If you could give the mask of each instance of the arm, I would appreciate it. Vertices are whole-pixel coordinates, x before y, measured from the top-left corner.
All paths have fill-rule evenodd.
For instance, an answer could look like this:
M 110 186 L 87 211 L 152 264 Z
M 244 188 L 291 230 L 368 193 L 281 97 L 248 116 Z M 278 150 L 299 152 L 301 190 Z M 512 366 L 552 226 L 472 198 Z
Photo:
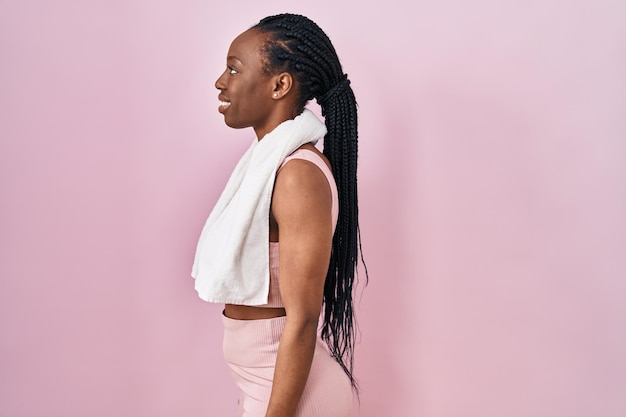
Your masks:
M 328 183 L 323 173 L 312 163 L 301 160 L 292 160 L 287 163 L 277 176 L 272 201 L 272 211 L 279 227 L 280 250 L 279 255 L 279 275 L 281 295 L 286 312 L 286 323 L 280 341 L 271 395 L 266 417 L 293 417 L 306 383 L 311 366 L 316 340 L 318 321 L 322 304 L 323 291 L 330 255 L 332 240 L 331 210 L 332 198 Z

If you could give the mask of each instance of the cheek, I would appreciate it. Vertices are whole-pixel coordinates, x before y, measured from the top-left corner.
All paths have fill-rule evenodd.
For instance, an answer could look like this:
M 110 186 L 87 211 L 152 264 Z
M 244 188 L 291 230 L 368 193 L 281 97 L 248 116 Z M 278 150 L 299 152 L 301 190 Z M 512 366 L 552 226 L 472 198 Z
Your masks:
M 237 107 L 250 113 L 258 113 L 265 105 L 265 95 L 261 85 L 253 83 L 249 83 L 239 86 L 237 93 Z

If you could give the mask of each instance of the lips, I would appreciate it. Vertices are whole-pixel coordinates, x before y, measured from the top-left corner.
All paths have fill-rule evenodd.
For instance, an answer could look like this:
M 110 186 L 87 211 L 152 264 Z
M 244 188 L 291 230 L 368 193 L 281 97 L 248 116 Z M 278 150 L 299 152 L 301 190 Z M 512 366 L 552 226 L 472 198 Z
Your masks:
M 222 113 L 227 109 L 229 108 L 231 104 L 230 100 L 226 97 L 224 95 L 220 94 L 218 97 L 218 99 L 220 102 L 218 109 L 219 112 Z

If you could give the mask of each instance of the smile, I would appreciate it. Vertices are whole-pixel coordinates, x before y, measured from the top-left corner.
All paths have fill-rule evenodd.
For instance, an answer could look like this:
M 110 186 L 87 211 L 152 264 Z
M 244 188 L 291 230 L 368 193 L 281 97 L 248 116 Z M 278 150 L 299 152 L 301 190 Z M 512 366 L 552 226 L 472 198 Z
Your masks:
M 220 106 L 219 104 L 218 110 L 220 113 L 226 110 L 231 104 L 231 102 L 224 101 L 220 101 Z

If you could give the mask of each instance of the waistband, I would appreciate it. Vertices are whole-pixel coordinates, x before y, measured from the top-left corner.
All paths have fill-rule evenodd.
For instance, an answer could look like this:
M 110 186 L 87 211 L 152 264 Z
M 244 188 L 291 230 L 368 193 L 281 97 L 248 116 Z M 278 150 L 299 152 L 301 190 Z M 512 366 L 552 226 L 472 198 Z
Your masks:
M 225 359 L 229 364 L 247 367 L 272 367 L 275 365 L 279 342 L 281 336 L 284 328 L 286 317 L 284 316 L 274 318 L 253 320 L 237 320 L 229 318 L 222 314 L 224 328 L 223 351 Z

